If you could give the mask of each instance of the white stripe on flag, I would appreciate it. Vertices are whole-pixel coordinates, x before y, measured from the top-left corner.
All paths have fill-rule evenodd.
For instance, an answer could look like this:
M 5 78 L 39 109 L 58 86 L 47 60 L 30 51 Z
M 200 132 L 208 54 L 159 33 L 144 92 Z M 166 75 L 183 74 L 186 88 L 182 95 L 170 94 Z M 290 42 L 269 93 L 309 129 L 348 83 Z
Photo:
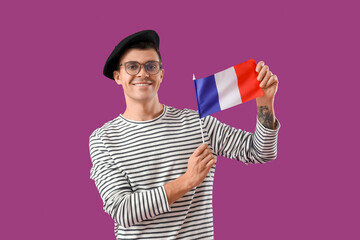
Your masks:
M 242 103 L 242 102 L 238 85 L 238 82 L 236 73 L 234 67 L 232 67 L 225 70 L 215 74 L 214 75 L 215 80 L 219 97 L 219 102 L 221 110 L 223 110 L 234 106 Z

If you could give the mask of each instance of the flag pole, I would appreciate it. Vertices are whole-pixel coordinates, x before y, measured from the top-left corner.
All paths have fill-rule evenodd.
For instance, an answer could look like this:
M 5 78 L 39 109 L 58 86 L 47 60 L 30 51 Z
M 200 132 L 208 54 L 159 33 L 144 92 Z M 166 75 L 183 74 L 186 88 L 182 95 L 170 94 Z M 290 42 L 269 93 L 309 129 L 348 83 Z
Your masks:
M 203 144 L 205 143 L 204 138 L 202 126 L 202 122 L 200 116 L 199 118 L 200 126 L 202 138 Z M 194 73 L 193 75 L 193 79 L 195 82 L 196 79 Z

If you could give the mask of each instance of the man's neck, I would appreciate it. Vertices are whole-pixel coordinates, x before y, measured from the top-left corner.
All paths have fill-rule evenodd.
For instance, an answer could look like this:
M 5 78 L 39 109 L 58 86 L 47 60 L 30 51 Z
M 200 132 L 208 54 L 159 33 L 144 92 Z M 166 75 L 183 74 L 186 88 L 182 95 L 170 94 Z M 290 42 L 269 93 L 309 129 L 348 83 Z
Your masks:
M 127 119 L 135 121 L 146 121 L 151 120 L 159 116 L 160 116 L 164 109 L 164 105 L 159 102 L 158 98 L 156 98 L 149 102 L 143 102 L 125 101 L 127 102 L 127 106 L 125 112 L 121 115 Z

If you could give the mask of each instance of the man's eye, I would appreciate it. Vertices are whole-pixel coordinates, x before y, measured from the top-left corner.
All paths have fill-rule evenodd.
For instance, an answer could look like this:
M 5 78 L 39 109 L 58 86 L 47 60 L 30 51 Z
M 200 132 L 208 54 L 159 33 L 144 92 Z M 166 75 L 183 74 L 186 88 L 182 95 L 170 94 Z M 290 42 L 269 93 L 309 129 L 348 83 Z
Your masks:
M 138 65 L 136 64 L 130 64 L 126 67 L 130 70 L 136 70 L 138 67 Z
M 146 67 L 150 70 L 156 69 L 156 66 L 154 65 L 149 65 Z
M 157 64 L 153 63 L 150 63 L 146 65 L 146 68 L 149 70 L 156 70 L 158 68 Z

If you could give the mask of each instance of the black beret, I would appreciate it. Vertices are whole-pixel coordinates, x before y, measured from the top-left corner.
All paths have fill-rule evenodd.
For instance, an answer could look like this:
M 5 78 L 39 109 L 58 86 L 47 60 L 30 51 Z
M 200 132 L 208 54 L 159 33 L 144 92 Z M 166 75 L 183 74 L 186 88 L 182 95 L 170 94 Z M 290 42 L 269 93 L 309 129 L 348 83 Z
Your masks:
M 150 42 L 154 43 L 157 48 L 159 48 L 159 42 L 160 40 L 158 34 L 153 30 L 145 30 L 133 34 L 123 39 L 114 49 L 108 58 L 106 62 L 103 70 L 103 74 L 107 77 L 113 80 L 114 80 L 113 75 L 113 71 L 115 71 L 120 57 L 129 46 L 130 45 L 137 42 Z

